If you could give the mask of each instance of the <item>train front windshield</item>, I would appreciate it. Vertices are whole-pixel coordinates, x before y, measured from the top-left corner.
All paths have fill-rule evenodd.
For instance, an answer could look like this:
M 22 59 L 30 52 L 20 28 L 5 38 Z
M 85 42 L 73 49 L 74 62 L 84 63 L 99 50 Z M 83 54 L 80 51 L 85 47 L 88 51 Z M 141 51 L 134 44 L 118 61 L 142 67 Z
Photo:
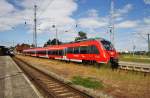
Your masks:
M 103 45 L 105 49 L 111 51 L 109 50 L 114 50 L 114 48 L 112 44 L 111 43 L 111 42 L 104 40 L 101 41 L 101 42 Z

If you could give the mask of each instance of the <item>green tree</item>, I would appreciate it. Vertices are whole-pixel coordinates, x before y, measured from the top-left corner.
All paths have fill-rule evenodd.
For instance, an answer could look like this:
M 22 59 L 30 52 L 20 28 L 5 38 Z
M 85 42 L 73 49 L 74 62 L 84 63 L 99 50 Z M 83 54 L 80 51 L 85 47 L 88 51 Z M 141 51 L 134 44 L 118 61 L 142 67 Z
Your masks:
M 51 45 L 51 40 L 50 39 L 44 44 L 44 48 L 45 47 L 49 45 Z
M 62 42 L 55 38 L 51 41 L 51 45 L 56 45 L 59 44 L 57 45 L 62 44 Z
M 47 47 L 49 45 L 55 45 L 59 44 L 57 45 L 62 44 L 62 42 L 55 38 L 52 40 L 49 39 L 46 43 L 45 43 L 43 47 Z
M 51 40 L 49 39 L 46 44 L 49 45 L 51 45 Z
M 75 42 L 76 41 L 84 39 L 87 39 L 87 34 L 84 32 L 83 31 L 79 31 L 78 33 L 78 37 L 75 38 Z

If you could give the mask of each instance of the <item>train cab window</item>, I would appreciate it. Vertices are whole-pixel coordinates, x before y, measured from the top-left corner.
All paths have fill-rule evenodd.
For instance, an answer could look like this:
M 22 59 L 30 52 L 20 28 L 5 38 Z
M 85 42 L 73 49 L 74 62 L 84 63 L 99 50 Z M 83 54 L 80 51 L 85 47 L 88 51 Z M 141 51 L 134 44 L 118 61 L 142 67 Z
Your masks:
M 69 47 L 67 50 L 67 53 L 74 53 L 74 51 L 73 47 Z
M 88 52 L 88 47 L 86 46 L 81 46 L 80 49 L 80 54 L 87 54 Z
M 79 54 L 80 52 L 79 51 L 79 47 L 75 47 L 74 50 L 74 54 Z
M 106 50 L 114 50 L 114 48 L 112 44 L 111 43 L 111 42 L 104 40 L 101 41 L 101 42 Z

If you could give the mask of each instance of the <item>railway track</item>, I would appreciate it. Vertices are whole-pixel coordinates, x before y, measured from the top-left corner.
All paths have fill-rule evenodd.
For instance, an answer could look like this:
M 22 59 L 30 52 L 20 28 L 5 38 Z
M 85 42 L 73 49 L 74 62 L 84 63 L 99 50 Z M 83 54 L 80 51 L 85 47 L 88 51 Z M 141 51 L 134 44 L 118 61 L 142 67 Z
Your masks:
M 93 97 L 89 95 L 74 88 L 56 79 L 37 69 L 25 62 L 19 59 L 14 57 L 13 59 L 18 65 L 27 75 L 30 79 L 33 79 L 31 80 L 37 84 L 35 85 L 38 85 L 41 90 L 45 93 L 48 98 L 93 98 Z
M 141 72 L 148 73 L 150 73 L 150 65 L 148 64 L 138 63 L 126 62 L 120 61 L 119 64 L 120 68 L 119 66 L 120 69 L 129 70 Z

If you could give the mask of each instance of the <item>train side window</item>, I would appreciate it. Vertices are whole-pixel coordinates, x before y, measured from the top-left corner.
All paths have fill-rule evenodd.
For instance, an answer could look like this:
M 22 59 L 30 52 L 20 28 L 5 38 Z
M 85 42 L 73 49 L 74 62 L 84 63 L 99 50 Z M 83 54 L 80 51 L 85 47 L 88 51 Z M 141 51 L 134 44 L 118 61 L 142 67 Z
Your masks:
M 58 55 L 58 50 L 55 50 L 55 55 Z
M 39 54 L 41 54 L 39 50 L 38 53 Z
M 42 51 L 42 54 L 46 54 L 46 51 Z
M 34 54 L 36 52 L 32 51 L 31 50 L 30 54 Z
M 46 54 L 46 51 L 40 51 L 40 54 Z
M 51 52 L 52 56 L 53 55 L 55 54 L 53 49 Z
M 59 50 L 56 50 L 56 55 L 59 55 Z
M 67 50 L 67 53 L 73 53 L 73 47 L 69 47 Z
M 59 55 L 62 56 L 63 54 L 63 50 L 59 50 Z
M 96 46 L 93 45 L 89 47 L 91 47 L 90 51 L 91 50 L 90 52 L 93 54 L 99 54 L 99 51 Z
M 52 51 L 50 51 L 52 50 L 48 51 L 48 55 L 52 55 Z
M 53 50 L 53 55 L 55 55 L 55 50 Z
M 56 55 L 56 50 L 53 50 L 53 55 Z
M 57 55 L 57 51 L 55 49 L 54 51 L 54 55 Z
M 60 57 L 61 52 L 60 54 L 61 50 L 58 50 L 58 54 Z
M 79 54 L 80 52 L 79 51 L 79 47 L 75 47 L 74 50 L 74 54 Z
M 86 46 L 81 46 L 80 49 L 80 54 L 87 54 L 88 52 L 88 47 Z

